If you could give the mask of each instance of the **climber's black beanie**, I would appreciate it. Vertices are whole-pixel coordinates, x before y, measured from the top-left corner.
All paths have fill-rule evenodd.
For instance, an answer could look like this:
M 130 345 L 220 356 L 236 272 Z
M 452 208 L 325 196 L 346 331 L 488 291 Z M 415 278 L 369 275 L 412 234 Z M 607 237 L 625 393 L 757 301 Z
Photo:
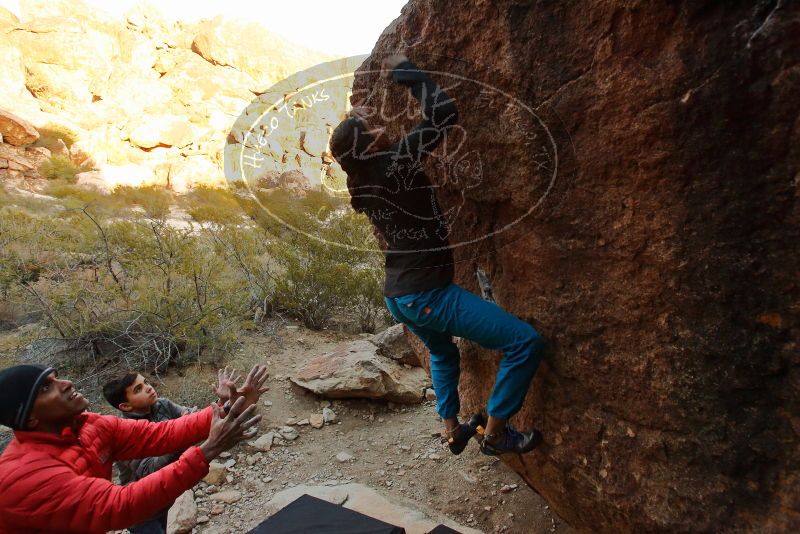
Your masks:
M 55 369 L 34 363 L 33 365 L 20 365 L 4 369 L 0 373 L 0 424 L 7 426 L 15 430 L 23 430 L 31 412 L 38 391 L 43 381 Z

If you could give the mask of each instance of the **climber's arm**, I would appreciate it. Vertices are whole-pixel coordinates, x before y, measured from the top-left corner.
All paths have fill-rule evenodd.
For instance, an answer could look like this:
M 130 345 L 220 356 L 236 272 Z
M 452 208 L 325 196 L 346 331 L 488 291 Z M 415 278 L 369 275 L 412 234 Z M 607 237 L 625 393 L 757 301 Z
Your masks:
M 396 57 L 395 61 L 399 61 L 391 71 L 391 79 L 397 83 L 408 86 L 415 98 L 419 100 L 422 106 L 423 120 L 400 141 L 398 154 L 411 156 L 418 160 L 429 154 L 437 147 L 446 136 L 449 128 L 457 123 L 458 117 L 455 101 L 446 94 L 425 72 L 418 69 L 414 64 L 403 57 Z

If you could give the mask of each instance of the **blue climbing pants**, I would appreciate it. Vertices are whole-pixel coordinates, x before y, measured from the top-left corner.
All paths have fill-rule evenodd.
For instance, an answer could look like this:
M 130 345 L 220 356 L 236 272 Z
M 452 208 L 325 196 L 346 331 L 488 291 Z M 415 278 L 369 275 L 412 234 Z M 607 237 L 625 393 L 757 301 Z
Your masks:
M 502 351 L 503 355 L 487 407 L 488 415 L 507 420 L 520 409 L 534 374 L 542 357 L 543 340 L 536 330 L 527 323 L 508 313 L 495 304 L 487 301 L 455 284 L 443 287 L 398 297 L 386 297 L 385 301 L 389 310 L 396 320 L 405 324 L 429 349 L 432 380 L 437 397 L 437 412 L 444 419 L 456 417 L 460 409 L 458 386 L 460 370 L 460 354 L 452 336 L 471 340 L 488 349 Z

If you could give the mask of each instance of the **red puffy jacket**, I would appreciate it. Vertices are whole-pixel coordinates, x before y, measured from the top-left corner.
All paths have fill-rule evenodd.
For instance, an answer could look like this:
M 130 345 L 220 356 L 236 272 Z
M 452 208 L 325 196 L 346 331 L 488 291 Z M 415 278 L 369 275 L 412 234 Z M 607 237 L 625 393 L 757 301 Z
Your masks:
M 149 519 L 202 479 L 208 473 L 208 463 L 200 448 L 191 446 L 208 436 L 212 414 L 211 408 L 167 422 L 154 423 L 144 420 L 130 420 L 86 412 L 77 417 L 77 435 L 67 427 L 60 436 L 50 433 L 17 431 L 14 438 L 0 458 L 0 534 L 73 532 L 98 533 L 128 527 Z M 128 485 L 115 485 L 110 481 L 113 461 L 161 455 L 188 448 L 177 461 L 156 472 Z

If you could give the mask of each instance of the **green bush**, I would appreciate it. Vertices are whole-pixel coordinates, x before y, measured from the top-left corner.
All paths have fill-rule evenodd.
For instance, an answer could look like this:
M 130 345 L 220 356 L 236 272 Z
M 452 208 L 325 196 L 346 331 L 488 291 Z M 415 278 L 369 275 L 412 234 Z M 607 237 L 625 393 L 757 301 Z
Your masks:
M 342 317 L 355 319 L 363 331 L 372 332 L 385 315 L 382 293 L 383 275 L 381 257 L 368 220 L 351 211 L 333 216 L 323 221 L 307 215 L 306 231 L 313 225 L 313 230 L 305 234 L 293 232 L 276 241 L 270 250 L 270 254 L 281 268 L 281 274 L 276 283 L 275 301 L 277 306 L 290 312 L 304 322 L 310 328 L 319 329 L 328 325 L 337 313 Z
M 104 221 L 88 209 L 64 211 L 61 220 L 47 220 L 7 210 L 0 211 L 0 228 L 8 245 L 3 247 L 0 287 L 11 298 L 37 312 L 54 335 L 84 349 L 85 363 L 101 357 L 124 361 L 131 367 L 146 370 L 159 370 L 171 363 L 178 363 L 228 349 L 234 343 L 242 318 L 246 316 L 245 283 L 227 268 L 207 237 L 172 227 L 159 221 Z M 29 266 L 36 265 L 35 273 Z
M 41 164 L 39 171 L 42 176 L 51 180 L 64 180 L 68 182 L 74 182 L 77 174 L 85 170 L 80 167 L 75 165 L 68 157 L 56 154 L 53 154 Z
M 34 146 L 39 146 L 47 148 L 52 151 L 58 150 L 58 138 L 63 141 L 68 149 L 77 141 L 77 134 L 72 130 L 62 125 L 54 124 L 51 123 L 37 129 L 40 135 L 39 139 L 35 142 Z
M 298 318 L 311 328 L 322 328 L 334 322 L 357 325 L 361 331 L 372 331 L 386 318 L 382 298 L 382 261 L 367 218 L 339 208 L 339 202 L 313 195 L 298 199 L 278 192 L 265 199 L 272 208 L 294 223 L 302 232 L 288 230 L 251 201 L 243 201 L 233 192 L 200 190 L 180 199 L 188 209 L 195 203 L 209 208 L 217 206 L 228 215 L 187 230 L 169 225 L 164 216 L 173 198 L 170 192 L 157 188 L 118 188 L 110 196 L 83 189 L 56 179 L 44 191 L 64 201 L 46 211 L 32 210 L 2 200 L 0 207 L 0 298 L 41 317 L 45 330 L 37 331 L 41 336 L 62 338 L 78 349 L 82 359 L 69 360 L 74 366 L 99 367 L 109 360 L 143 370 L 162 371 L 168 365 L 184 365 L 188 360 L 215 361 L 232 349 L 241 330 L 275 310 Z M 147 213 L 131 212 L 127 218 L 119 217 L 120 208 L 133 204 L 144 207 Z
M 125 206 L 135 205 L 141 207 L 149 218 L 158 219 L 164 219 L 169 213 L 170 207 L 173 202 L 173 196 L 172 192 L 163 187 L 153 185 L 136 187 L 126 186 L 118 186 L 114 188 L 111 195 L 112 199 L 120 205 Z
M 75 206 L 101 202 L 105 199 L 106 195 L 94 189 L 77 186 L 62 178 L 57 178 L 48 183 L 42 191 L 42 194 L 63 200 L 70 200 L 74 201 Z
M 276 284 L 275 301 L 276 306 L 287 311 L 304 322 L 308 328 L 319 329 L 326 327 L 336 312 L 345 302 L 341 290 L 349 272 L 348 265 L 336 260 L 331 253 L 333 247 L 324 244 L 312 238 L 296 234 L 288 241 L 277 241 L 270 252 L 283 271 Z
M 201 186 L 193 189 L 184 196 L 182 200 L 184 207 L 194 220 L 202 223 L 235 224 L 241 222 L 243 213 L 242 208 L 235 192 L 228 189 L 205 186 Z

